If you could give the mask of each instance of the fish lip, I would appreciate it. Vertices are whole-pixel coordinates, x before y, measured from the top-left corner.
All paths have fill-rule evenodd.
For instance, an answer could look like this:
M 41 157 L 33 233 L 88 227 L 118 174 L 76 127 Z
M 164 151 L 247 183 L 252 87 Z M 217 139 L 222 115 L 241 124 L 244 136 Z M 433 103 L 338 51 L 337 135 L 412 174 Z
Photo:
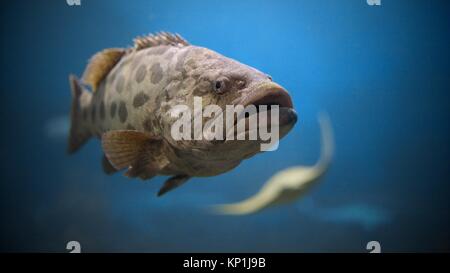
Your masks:
M 285 107 L 289 108 L 293 108 L 293 104 L 290 96 L 288 92 L 284 88 L 277 84 L 273 82 L 265 82 L 253 88 L 254 90 L 242 100 L 240 104 L 246 107 L 250 105 L 254 105 L 257 107 L 260 105 L 279 105 L 280 108 Z
M 298 118 L 297 112 L 296 112 L 294 108 L 282 107 L 280 107 L 279 112 L 279 125 L 282 126 L 286 126 L 290 125 L 292 126 L 297 122 Z
M 298 121 L 298 117 L 297 113 L 294 108 L 284 107 L 280 107 L 279 110 L 279 114 L 278 119 L 275 126 L 279 126 L 280 131 L 280 135 L 284 135 L 292 129 L 297 122 Z M 269 119 L 270 114 L 270 110 L 267 110 L 267 124 L 263 127 L 267 127 L 272 126 L 272 121 L 270 117 Z M 236 127 L 238 122 L 242 119 L 249 119 L 249 117 L 245 117 L 241 116 L 241 117 L 236 118 L 233 127 L 237 128 Z M 260 129 L 260 125 L 258 121 L 257 127 L 258 131 Z M 245 132 L 248 132 L 249 130 L 250 129 L 246 128 Z M 251 115 L 258 115 L 259 111 L 258 113 Z

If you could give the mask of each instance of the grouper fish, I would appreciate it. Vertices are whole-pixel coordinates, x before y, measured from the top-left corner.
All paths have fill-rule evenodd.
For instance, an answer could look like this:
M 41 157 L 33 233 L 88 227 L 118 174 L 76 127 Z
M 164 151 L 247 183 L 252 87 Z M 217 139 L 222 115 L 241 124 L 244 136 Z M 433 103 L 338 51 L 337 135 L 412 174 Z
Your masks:
M 100 138 L 104 154 L 102 161 L 103 169 L 108 175 L 126 169 L 125 176 L 133 178 L 149 179 L 158 175 L 170 176 L 158 192 L 158 196 L 183 184 L 191 177 L 206 177 L 218 175 L 231 170 L 238 166 L 242 161 L 260 152 L 260 139 L 254 140 L 176 140 L 172 137 L 171 128 L 177 119 L 171 113 L 171 108 L 179 104 L 194 108 L 194 97 L 201 97 L 203 106 L 214 104 L 224 109 L 228 105 L 267 105 L 270 113 L 270 106 L 279 106 L 279 138 L 284 137 L 293 127 L 298 120 L 290 96 L 284 88 L 272 81 L 270 76 L 253 68 L 221 55 L 209 49 L 191 45 L 179 35 L 162 32 L 139 37 L 134 40 L 134 46 L 127 48 L 111 48 L 103 50 L 91 58 L 80 80 L 74 75 L 69 76 L 72 95 L 71 118 L 71 125 L 68 143 L 68 153 L 74 153 L 91 137 Z M 202 117 L 205 123 L 209 117 Z

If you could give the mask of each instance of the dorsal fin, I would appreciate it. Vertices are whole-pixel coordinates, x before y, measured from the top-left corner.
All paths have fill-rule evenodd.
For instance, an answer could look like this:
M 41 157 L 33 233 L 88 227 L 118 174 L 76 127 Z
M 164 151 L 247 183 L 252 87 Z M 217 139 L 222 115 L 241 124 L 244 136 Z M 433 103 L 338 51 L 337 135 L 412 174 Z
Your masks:
M 147 36 L 139 36 L 134 39 L 134 49 L 137 50 L 162 45 L 166 45 L 177 46 L 181 47 L 184 46 L 188 46 L 189 44 L 187 41 L 178 34 L 174 34 L 166 32 L 158 32 L 160 33 L 145 35 Z
M 96 91 L 100 83 L 112 69 L 121 58 L 125 54 L 126 50 L 121 48 L 110 48 L 101 51 L 95 54 L 90 60 L 85 70 L 82 78 L 84 83 L 91 86 L 93 91 Z

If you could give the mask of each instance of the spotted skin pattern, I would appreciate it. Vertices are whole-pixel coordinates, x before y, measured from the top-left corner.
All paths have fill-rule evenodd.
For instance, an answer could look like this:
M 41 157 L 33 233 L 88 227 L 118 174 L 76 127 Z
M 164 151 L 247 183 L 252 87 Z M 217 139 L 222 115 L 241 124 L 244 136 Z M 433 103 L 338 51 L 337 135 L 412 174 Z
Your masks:
M 239 165 L 242 160 L 259 152 L 259 144 L 243 142 L 235 142 L 212 146 L 214 143 L 207 141 L 187 140 L 175 141 L 171 135 L 171 127 L 178 118 L 171 115 L 170 110 L 177 105 L 185 105 L 193 109 L 195 95 L 202 97 L 203 105 L 215 104 L 225 110 L 226 105 L 235 104 L 254 95 L 261 86 L 271 84 L 272 80 L 265 74 L 253 68 L 221 55 L 209 49 L 191 45 L 173 36 L 167 37 L 153 36 L 136 41 L 135 48 L 128 49 L 101 81 L 94 92 L 82 95 L 79 108 L 82 114 L 81 125 L 90 136 L 102 137 L 105 132 L 122 130 L 135 131 L 147 134 L 164 142 L 161 146 L 163 157 L 156 160 L 166 162 L 163 169 L 159 170 L 157 174 L 192 176 L 214 176 L 228 171 Z M 227 77 L 226 86 L 228 91 L 220 94 L 214 90 L 214 83 L 222 77 Z M 204 124 L 208 121 L 207 117 L 200 117 Z

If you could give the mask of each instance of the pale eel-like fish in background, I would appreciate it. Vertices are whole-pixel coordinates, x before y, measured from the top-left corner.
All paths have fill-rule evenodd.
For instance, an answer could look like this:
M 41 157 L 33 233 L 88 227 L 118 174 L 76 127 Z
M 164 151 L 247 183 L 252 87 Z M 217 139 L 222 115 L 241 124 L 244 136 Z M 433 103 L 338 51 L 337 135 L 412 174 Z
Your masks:
M 231 204 L 220 205 L 214 206 L 214 211 L 221 214 L 240 215 L 251 214 L 276 205 L 289 203 L 299 199 L 313 186 L 319 182 L 329 168 L 333 154 L 334 146 L 333 133 L 330 120 L 327 114 L 322 113 L 318 116 L 321 130 L 321 157 L 315 165 L 311 166 L 301 166 L 291 167 L 281 171 L 272 176 L 261 189 L 260 191 L 253 196 L 243 201 Z

